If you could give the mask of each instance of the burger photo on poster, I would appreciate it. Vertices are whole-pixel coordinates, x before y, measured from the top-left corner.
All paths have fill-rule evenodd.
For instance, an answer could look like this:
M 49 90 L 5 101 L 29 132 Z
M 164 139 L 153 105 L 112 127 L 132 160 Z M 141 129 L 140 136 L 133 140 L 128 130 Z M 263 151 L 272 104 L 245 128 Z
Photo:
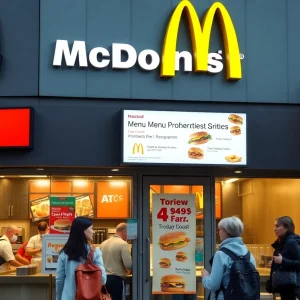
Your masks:
M 193 147 L 188 150 L 188 158 L 195 159 L 203 159 L 204 155 L 204 152 L 201 148 Z
M 183 276 L 175 274 L 168 274 L 170 275 L 166 275 L 161 278 L 161 291 L 164 292 L 168 292 L 172 293 L 177 292 L 184 292 L 186 283 L 185 284 L 185 279 Z
M 195 145 L 202 144 L 206 143 L 212 139 L 211 135 L 208 133 L 203 131 L 201 132 L 197 132 L 190 135 L 189 138 L 188 144 Z
M 170 268 L 171 266 L 171 260 L 168 258 L 160 258 L 160 260 L 159 264 L 160 268 Z
M 230 114 L 228 118 L 229 122 L 236 124 L 243 125 L 243 118 L 241 116 L 234 114 Z
M 54 222 L 54 229 L 60 230 L 63 231 L 67 230 L 66 231 L 70 230 L 72 222 L 71 220 L 67 219 L 59 219 L 55 221 Z
M 187 254 L 185 252 L 181 252 L 181 251 L 177 253 L 176 256 L 176 260 L 180 262 L 184 262 L 187 261 Z
M 170 251 L 175 250 L 186 247 L 190 241 L 190 238 L 188 238 L 186 233 L 184 232 L 170 232 L 163 234 L 159 239 L 159 244 L 161 249 L 166 251 Z
M 232 135 L 240 135 L 241 133 L 241 128 L 238 126 L 232 126 L 230 129 L 231 136 Z

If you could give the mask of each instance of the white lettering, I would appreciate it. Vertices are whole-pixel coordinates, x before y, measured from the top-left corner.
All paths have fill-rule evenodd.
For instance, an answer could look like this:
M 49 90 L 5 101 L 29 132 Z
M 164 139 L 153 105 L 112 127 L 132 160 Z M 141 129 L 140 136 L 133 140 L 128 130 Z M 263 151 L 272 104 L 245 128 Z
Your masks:
M 137 55 L 136 51 L 131 45 L 127 44 L 121 44 L 113 43 L 112 46 L 112 68 L 121 69 L 128 69 L 134 66 L 137 60 Z M 127 61 L 123 62 L 122 61 L 122 52 L 126 52 L 128 56 L 128 57 Z
M 105 58 L 109 58 L 110 56 L 110 54 L 108 50 L 102 47 L 98 47 L 94 48 L 90 51 L 89 58 L 90 63 L 96 68 L 104 68 L 108 66 L 110 62 L 110 60 L 108 59 L 103 59 Z M 101 54 L 102 56 L 102 61 L 98 61 L 98 54 Z
M 180 59 L 183 58 L 184 60 L 184 71 L 187 72 L 191 72 L 192 70 L 192 56 L 190 52 L 184 51 L 180 52 L 176 51 L 176 55 L 175 60 L 176 58 L 175 65 L 175 70 L 178 71 L 179 71 L 180 67 Z
M 112 69 L 130 69 L 138 62 L 139 66 L 144 70 L 149 71 L 155 70 L 159 67 L 161 59 L 159 55 L 156 51 L 150 49 L 146 49 L 137 54 L 136 50 L 130 44 L 114 43 L 112 45 L 112 54 L 106 48 L 100 47 L 92 48 L 87 57 L 86 43 L 83 41 L 74 41 L 72 48 L 71 50 L 67 40 L 57 40 L 56 43 L 53 62 L 53 66 L 62 66 L 63 56 L 68 67 L 74 67 L 77 59 L 80 67 L 88 67 L 88 62 L 94 67 L 98 69 L 102 69 L 108 66 L 112 60 Z M 180 71 L 180 63 L 183 59 L 183 68 L 185 72 L 192 72 L 193 66 L 193 57 L 191 53 L 187 51 L 176 51 L 175 62 L 175 70 Z M 213 73 L 218 73 L 222 71 L 224 67 L 222 60 L 221 50 L 217 53 L 208 53 L 208 72 Z
M 138 58 L 138 62 L 141 68 L 148 71 L 154 70 L 159 66 L 160 62 L 160 58 L 158 54 L 158 53 L 153 50 L 144 50 L 139 54 Z M 151 57 L 151 62 L 149 65 L 146 60 L 148 55 L 149 56 Z
M 208 60 L 208 72 L 213 73 L 218 73 L 222 71 L 223 69 L 223 63 L 219 60 L 222 60 L 222 56 L 220 54 L 216 53 L 209 53 Z
M 56 43 L 54 58 L 53 63 L 54 66 L 61 66 L 62 64 L 62 58 L 64 54 L 66 65 L 70 67 L 74 66 L 76 61 L 77 55 L 79 58 L 79 66 L 82 67 L 86 67 L 88 66 L 87 59 L 86 46 L 84 41 L 74 41 L 72 49 L 71 53 L 69 47 L 67 40 L 57 40 Z

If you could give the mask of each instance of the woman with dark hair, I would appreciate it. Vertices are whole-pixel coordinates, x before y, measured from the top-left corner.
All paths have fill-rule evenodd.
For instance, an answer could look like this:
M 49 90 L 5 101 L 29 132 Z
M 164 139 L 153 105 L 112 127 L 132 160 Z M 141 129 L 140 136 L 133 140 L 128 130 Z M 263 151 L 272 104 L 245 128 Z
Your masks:
M 293 220 L 287 216 L 283 216 L 276 219 L 274 229 L 277 240 L 271 245 L 274 249 L 273 259 L 270 263 L 271 267 L 271 274 L 269 283 L 267 286 L 267 291 L 275 293 L 279 293 L 282 300 L 295 300 L 296 296 L 300 296 L 300 237 L 295 234 L 295 226 Z M 289 285 L 284 287 L 276 288 L 273 287 L 272 276 L 278 269 L 285 271 L 296 272 L 297 276 L 297 285 Z
M 90 249 L 89 241 L 93 240 L 93 233 L 94 235 L 92 220 L 84 217 L 78 217 L 74 219 L 71 228 L 69 238 L 67 242 L 61 251 L 58 260 L 56 276 L 56 300 L 74 300 L 76 292 L 75 274 L 75 270 L 80 263 L 84 263 L 88 256 Z M 102 272 L 102 284 L 106 284 L 106 274 L 102 258 L 102 254 L 99 248 L 96 248 L 94 254 L 93 263 L 101 268 Z

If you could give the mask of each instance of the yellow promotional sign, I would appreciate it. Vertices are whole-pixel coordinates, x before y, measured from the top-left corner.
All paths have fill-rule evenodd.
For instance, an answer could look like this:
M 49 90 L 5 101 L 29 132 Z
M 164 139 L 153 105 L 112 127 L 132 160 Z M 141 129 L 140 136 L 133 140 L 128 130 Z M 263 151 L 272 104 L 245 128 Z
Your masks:
M 141 154 L 144 154 L 144 148 L 143 144 L 139 143 L 140 144 L 135 143 L 133 146 L 132 151 L 133 154 L 139 154 L 137 153 Z
M 208 72 L 208 59 L 209 45 L 213 21 L 216 13 L 220 21 L 224 44 L 226 60 L 226 74 L 227 79 L 236 80 L 242 78 L 242 71 L 240 58 L 240 54 L 237 36 L 235 30 L 232 20 L 225 6 L 219 2 L 215 2 L 208 10 L 204 17 L 202 24 L 192 3 L 188 0 L 182 0 L 178 5 L 174 11 L 169 22 L 165 37 L 162 52 L 161 77 L 171 77 L 175 76 L 175 63 L 177 39 L 179 27 L 183 12 L 185 11 L 188 19 L 189 27 L 192 43 L 194 59 L 194 72 Z

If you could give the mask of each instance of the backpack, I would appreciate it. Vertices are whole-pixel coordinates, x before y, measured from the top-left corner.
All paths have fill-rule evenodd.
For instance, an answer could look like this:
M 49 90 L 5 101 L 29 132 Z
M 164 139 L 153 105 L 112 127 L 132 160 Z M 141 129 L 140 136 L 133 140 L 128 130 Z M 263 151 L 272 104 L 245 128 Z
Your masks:
M 219 251 L 221 251 L 228 255 L 233 261 L 231 268 L 229 286 L 225 289 L 222 284 L 221 287 L 216 293 L 216 299 L 218 298 L 218 294 L 222 291 L 224 295 L 224 300 L 256 300 L 260 299 L 260 277 L 258 272 L 255 267 L 250 261 L 250 254 L 249 250 L 245 256 L 238 256 L 231 251 L 225 248 L 220 248 Z
M 94 248 L 91 248 L 87 259 L 85 263 L 79 264 L 75 270 L 76 293 L 75 300 L 112 300 L 108 294 L 102 294 L 101 290 L 102 288 L 102 272 L 99 266 L 93 264 L 93 258 L 95 250 Z

